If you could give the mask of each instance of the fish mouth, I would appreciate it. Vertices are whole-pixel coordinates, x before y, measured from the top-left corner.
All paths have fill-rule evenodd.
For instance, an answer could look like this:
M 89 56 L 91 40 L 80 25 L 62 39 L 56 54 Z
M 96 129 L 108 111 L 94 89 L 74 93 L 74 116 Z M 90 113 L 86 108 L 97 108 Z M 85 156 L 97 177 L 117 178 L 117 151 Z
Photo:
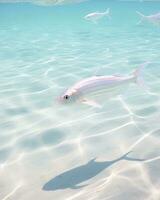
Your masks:
M 64 104 L 65 102 L 62 96 L 61 96 L 57 98 L 57 102 L 61 104 Z
M 65 105 L 69 103 L 69 101 L 64 99 L 64 97 L 60 96 L 62 97 L 59 97 L 57 98 L 57 102 L 62 105 Z

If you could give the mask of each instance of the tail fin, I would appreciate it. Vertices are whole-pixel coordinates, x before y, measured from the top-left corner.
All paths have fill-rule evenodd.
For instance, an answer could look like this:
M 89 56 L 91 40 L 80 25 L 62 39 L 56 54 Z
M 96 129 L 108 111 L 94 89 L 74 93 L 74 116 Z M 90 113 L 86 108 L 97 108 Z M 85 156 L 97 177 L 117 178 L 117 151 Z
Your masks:
M 136 69 L 133 73 L 133 75 L 136 83 L 140 86 L 146 89 L 148 89 L 148 88 L 145 84 L 143 78 L 143 76 L 142 76 L 144 68 L 150 63 L 148 62 L 143 63 L 138 69 Z
M 110 13 L 110 8 L 108 8 L 105 12 L 106 16 L 109 18 L 111 18 Z
M 140 12 L 138 11 L 135 12 L 138 14 L 143 18 L 147 17 L 146 16 Z
M 136 11 L 136 12 L 141 18 L 141 20 L 137 23 L 138 25 L 142 23 L 146 18 L 146 16 L 140 12 Z

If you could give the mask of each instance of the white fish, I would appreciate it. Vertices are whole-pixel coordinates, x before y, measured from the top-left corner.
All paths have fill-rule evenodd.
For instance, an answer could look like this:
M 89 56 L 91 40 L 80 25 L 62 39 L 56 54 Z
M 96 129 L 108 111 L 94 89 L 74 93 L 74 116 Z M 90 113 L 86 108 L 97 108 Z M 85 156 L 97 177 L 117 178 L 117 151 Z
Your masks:
M 152 15 L 149 15 L 147 16 L 139 12 L 137 12 L 141 17 L 141 19 L 139 23 L 138 24 L 142 23 L 142 21 L 146 21 L 153 24 L 158 25 L 160 25 L 160 12 Z
M 95 23 L 102 18 L 106 16 L 109 17 L 110 17 L 110 9 L 109 8 L 104 12 L 97 12 L 99 11 L 91 13 L 90 13 L 85 16 L 84 19 L 89 20 Z
M 91 96 L 93 97 L 100 93 L 108 92 L 112 92 L 115 88 L 119 88 L 121 86 L 127 85 L 131 83 L 137 83 L 142 86 L 143 86 L 142 72 L 145 66 L 148 65 L 148 62 L 143 64 L 140 67 L 131 74 L 127 76 L 121 76 L 117 75 L 109 76 L 94 76 L 83 80 L 75 84 L 64 93 L 60 98 L 60 100 L 62 103 L 81 102 L 81 103 L 96 107 L 101 107 L 101 105 L 96 102 L 96 101 L 88 99 L 87 96 Z

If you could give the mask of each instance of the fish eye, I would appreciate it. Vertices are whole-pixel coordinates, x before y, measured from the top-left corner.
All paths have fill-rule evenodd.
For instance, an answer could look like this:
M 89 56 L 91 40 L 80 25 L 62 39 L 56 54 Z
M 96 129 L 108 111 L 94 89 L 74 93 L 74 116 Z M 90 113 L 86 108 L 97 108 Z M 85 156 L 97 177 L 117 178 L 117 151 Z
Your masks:
M 64 99 L 68 100 L 66 99 L 69 99 L 69 95 L 65 95 L 64 98 Z

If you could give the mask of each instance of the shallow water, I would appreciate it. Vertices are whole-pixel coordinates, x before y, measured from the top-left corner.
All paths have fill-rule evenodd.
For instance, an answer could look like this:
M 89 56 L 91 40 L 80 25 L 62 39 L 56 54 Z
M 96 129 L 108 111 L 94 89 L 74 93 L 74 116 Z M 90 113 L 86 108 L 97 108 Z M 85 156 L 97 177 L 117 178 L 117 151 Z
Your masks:
M 160 200 L 159 188 L 160 184 L 160 173 L 159 169 L 160 163 L 160 127 L 159 123 L 160 113 L 160 27 L 147 23 L 137 25 L 139 19 L 136 10 L 148 15 L 158 12 L 160 8 L 160 2 L 124 2 L 96 0 L 76 4 L 71 4 L 59 6 L 39 6 L 25 3 L 9 4 L 0 4 L 0 111 L 0 184 L 1 188 L 0 199 L 5 200 L 33 200 L 37 198 L 41 200 L 48 199 L 68 200 L 79 199 L 89 200 L 93 199 L 100 200 L 108 199 L 119 200 Z M 102 97 L 100 102 L 104 106 L 100 109 L 78 104 L 65 106 L 57 104 L 57 99 L 66 89 L 81 79 L 94 75 L 128 74 L 146 61 L 150 61 L 143 74 L 146 84 L 149 88 L 147 91 L 135 84 L 129 85 L 120 92 L 121 96 L 115 96 L 111 98 Z M 96 24 L 82 19 L 87 14 L 96 10 L 103 11 L 110 6 L 112 19 L 104 18 Z M 130 153 L 125 157 L 126 152 Z

